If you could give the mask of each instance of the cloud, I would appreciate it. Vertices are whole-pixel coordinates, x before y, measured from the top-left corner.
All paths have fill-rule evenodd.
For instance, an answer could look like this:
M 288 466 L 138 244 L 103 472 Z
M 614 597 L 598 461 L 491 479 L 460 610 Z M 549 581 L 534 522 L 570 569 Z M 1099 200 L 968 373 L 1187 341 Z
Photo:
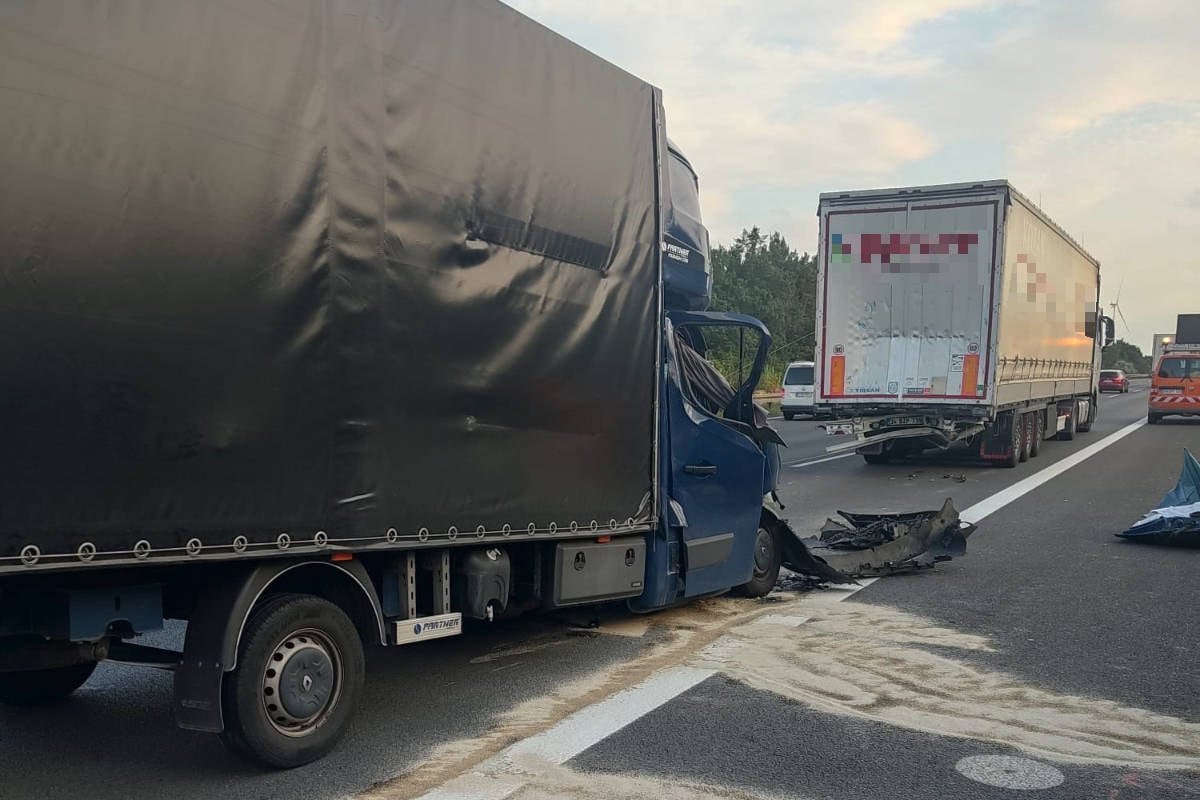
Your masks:
M 631 0 L 513 0 L 520 10 L 663 89 L 669 134 L 684 148 L 700 173 L 704 212 L 715 241 L 729 242 L 744 226 L 777 226 L 800 251 L 815 249 L 815 204 L 820 191 L 1007 177 L 1093 252 L 1104 265 L 1105 296 L 1125 279 L 1121 305 L 1138 342 L 1172 326 L 1176 309 L 1161 296 L 1165 285 L 1173 298 L 1200 298 L 1200 266 L 1186 245 L 1200 225 L 1194 176 L 1200 168 L 1200 48 L 1196 47 L 1200 5 L 1192 0 L 1096 0 L 1083 14 L 1078 4 L 988 0 L 845 0 L 841 2 L 678 0 L 644 3 Z
M 757 224 L 735 200 L 756 189 L 792 189 L 810 222 L 815 201 L 811 188 L 815 182 L 875 182 L 892 180 L 904 164 L 930 156 L 937 148 L 937 135 L 912 111 L 883 97 L 860 97 L 820 91 L 833 74 L 854 74 L 870 80 L 922 75 L 939 67 L 936 55 L 903 44 L 922 25 L 970 8 L 986 7 L 988 0 L 934 0 L 921 4 L 874 0 L 835 4 L 761 0 L 752 6 L 713 0 L 667 1 L 650 4 L 628 0 L 516 0 L 515 7 L 663 89 L 668 131 L 699 168 L 705 216 L 716 241 L 729 241 L 745 226 Z M 810 237 L 807 221 L 800 236 Z

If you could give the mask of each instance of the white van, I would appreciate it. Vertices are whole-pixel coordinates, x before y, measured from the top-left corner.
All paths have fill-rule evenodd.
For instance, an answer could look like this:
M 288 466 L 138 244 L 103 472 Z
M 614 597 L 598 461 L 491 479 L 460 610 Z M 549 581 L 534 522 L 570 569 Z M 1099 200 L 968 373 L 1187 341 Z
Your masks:
M 791 420 L 799 413 L 814 415 L 814 361 L 799 361 L 790 363 L 786 369 L 782 383 L 783 394 L 781 404 L 782 414 L 786 420 Z

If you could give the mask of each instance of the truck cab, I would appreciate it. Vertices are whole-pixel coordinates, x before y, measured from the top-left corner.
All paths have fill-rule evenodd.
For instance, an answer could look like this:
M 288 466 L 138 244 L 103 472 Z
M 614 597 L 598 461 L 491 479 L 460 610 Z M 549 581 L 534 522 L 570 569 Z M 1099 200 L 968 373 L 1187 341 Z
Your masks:
M 699 200 L 698 177 L 691 164 L 674 142 L 668 140 L 667 152 L 665 224 L 663 245 L 663 277 L 665 308 L 700 311 L 708 307 L 712 286 L 708 231 L 703 224 Z
M 663 290 L 665 314 L 662 346 L 665 378 L 660 392 L 660 485 L 664 494 L 659 532 L 666 547 L 649 547 L 646 592 L 628 602 L 633 610 L 646 611 L 737 587 L 750 594 L 765 594 L 774 584 L 779 571 L 780 551 L 776 533 L 763 524 L 763 501 L 774 491 L 779 470 L 778 439 L 752 399 L 770 351 L 771 335 L 763 323 L 746 315 L 706 311 L 711 297 L 712 279 L 707 230 L 702 223 L 697 174 L 677 144 L 668 141 L 663 240 Z M 714 365 L 714 354 L 720 354 L 721 369 Z

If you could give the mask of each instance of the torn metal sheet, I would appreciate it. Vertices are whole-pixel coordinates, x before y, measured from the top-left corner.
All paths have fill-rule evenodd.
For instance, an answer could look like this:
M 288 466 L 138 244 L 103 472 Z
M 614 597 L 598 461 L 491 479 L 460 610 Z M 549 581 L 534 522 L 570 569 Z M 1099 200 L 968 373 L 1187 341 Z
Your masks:
M 1179 546 L 1200 547 L 1200 462 L 1185 448 L 1182 470 L 1177 484 L 1163 499 L 1159 504 L 1128 529 L 1116 535 L 1127 540 Z
M 828 519 L 818 537 L 802 538 L 784 523 L 784 564 L 788 569 L 833 583 L 854 583 L 854 578 L 897 574 L 931 567 L 936 563 L 965 555 L 967 537 L 977 529 L 975 525 L 961 521 L 952 501 L 948 498 L 940 510 L 901 514 L 859 514 L 842 511 L 837 512 L 848 524 Z

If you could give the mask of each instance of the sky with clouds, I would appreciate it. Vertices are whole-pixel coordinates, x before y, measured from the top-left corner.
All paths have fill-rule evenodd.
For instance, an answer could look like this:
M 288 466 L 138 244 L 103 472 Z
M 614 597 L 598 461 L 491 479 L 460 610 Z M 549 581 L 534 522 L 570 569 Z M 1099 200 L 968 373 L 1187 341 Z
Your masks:
M 1118 320 L 1118 334 L 1147 350 L 1155 333 L 1173 331 L 1176 312 L 1200 312 L 1200 0 L 824 0 L 508 0 L 516 9 L 664 90 L 668 131 L 700 172 L 702 203 L 714 242 L 730 243 L 745 226 L 781 231 L 798 251 L 816 251 L 816 196 L 823 191 L 1008 178 L 1088 249 L 1102 264 L 1102 300 L 1108 304 L 1118 293 L 1128 327 Z

